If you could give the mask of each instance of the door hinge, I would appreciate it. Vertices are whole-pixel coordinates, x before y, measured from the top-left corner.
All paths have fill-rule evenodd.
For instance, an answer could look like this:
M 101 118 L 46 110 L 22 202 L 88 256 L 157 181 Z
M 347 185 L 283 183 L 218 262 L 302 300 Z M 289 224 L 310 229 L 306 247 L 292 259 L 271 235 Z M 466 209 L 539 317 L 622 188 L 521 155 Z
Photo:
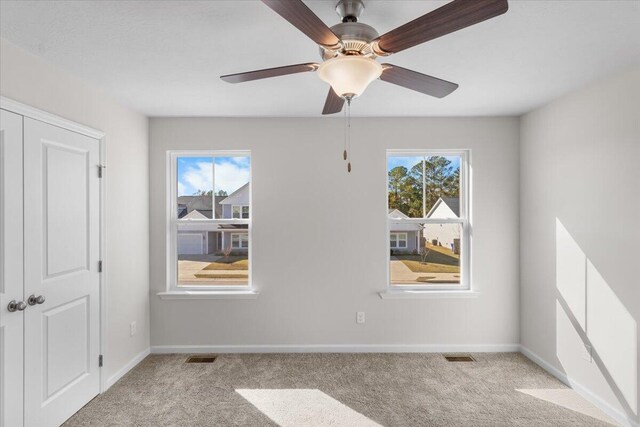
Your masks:
M 98 165 L 98 177 L 101 178 L 103 177 L 103 169 L 107 168 L 106 167 L 105 165 Z
M 99 367 L 103 367 L 103 355 L 99 355 Z
M 98 260 L 98 271 L 100 274 L 103 270 L 103 263 L 101 259 L 99 262 Z

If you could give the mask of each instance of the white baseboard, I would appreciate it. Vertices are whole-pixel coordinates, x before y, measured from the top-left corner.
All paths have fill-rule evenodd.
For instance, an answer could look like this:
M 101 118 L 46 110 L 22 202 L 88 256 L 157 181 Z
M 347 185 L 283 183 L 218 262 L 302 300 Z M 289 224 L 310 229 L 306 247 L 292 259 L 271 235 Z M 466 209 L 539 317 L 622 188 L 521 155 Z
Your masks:
M 558 369 L 524 346 L 520 346 L 520 352 L 549 373 L 574 390 L 581 396 L 603 412 L 608 416 L 625 427 L 640 427 L 639 423 L 631 419 L 622 411 L 614 407 L 587 388 L 569 377 L 563 372 Z
M 150 354 L 151 350 L 152 349 L 148 348 L 143 351 L 130 360 L 128 363 L 107 379 L 103 392 L 107 390 L 127 373 L 142 361 L 146 357 Z
M 412 345 L 392 344 L 370 345 L 366 344 L 358 345 L 347 345 L 338 344 L 334 345 L 163 345 L 151 347 L 151 353 L 163 354 L 176 353 L 441 353 L 473 352 L 517 352 L 521 350 L 519 344 L 462 345 Z

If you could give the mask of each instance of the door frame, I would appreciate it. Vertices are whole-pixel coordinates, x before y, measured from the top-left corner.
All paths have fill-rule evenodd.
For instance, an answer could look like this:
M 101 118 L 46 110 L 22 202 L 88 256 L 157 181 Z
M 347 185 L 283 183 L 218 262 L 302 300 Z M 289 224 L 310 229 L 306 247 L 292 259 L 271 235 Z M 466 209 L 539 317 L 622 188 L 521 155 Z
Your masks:
M 102 131 L 78 123 L 30 106 L 0 95 L 0 108 L 17 114 L 96 139 L 99 143 L 99 150 L 100 164 L 103 173 L 100 182 L 99 207 L 99 233 L 100 249 L 99 257 L 102 262 L 102 270 L 99 279 L 99 294 L 100 300 L 99 305 L 100 309 L 99 318 L 99 339 L 100 354 L 104 355 L 107 350 L 107 295 L 106 288 L 108 268 L 106 245 L 106 200 L 107 176 L 104 172 L 107 151 L 106 134 Z M 107 390 L 106 372 L 103 365 L 99 372 L 100 394 Z

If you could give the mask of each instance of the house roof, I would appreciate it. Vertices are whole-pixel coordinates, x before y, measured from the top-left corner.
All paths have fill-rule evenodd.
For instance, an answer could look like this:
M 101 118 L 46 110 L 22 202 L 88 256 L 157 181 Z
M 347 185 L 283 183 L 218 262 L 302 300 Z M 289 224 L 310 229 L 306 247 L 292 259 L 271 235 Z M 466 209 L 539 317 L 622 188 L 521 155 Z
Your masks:
M 213 219 L 213 200 L 212 196 L 206 195 L 199 195 L 197 196 L 180 196 L 177 198 L 178 206 L 178 218 L 183 218 L 195 211 L 197 211 L 206 218 Z M 222 206 L 218 203 L 222 200 L 226 198 L 226 196 L 215 196 L 215 214 L 216 218 L 222 218 Z M 189 218 L 195 218 L 191 214 Z
M 459 197 L 440 197 L 433 206 L 427 215 L 427 218 L 431 217 L 431 216 L 442 203 L 443 203 L 451 209 L 458 218 L 460 215 L 460 206 Z
M 397 218 L 395 219 L 402 218 L 409 218 L 408 216 L 399 210 L 397 209 L 390 209 L 389 208 L 388 213 L 389 218 Z
M 227 198 L 231 198 L 242 192 L 249 187 L 249 182 L 248 182 L 227 196 L 223 196 L 221 200 L 220 201 L 216 200 L 217 205 L 218 204 L 226 204 L 223 202 L 225 202 Z
M 422 229 L 422 225 L 415 223 L 408 223 L 402 224 L 394 223 L 390 225 L 390 232 L 401 231 L 418 231 Z M 389 209 L 388 216 L 391 219 L 408 219 L 409 217 L 398 209 Z
M 207 219 L 207 217 L 199 211 L 197 210 L 193 210 L 180 218 L 185 219 Z

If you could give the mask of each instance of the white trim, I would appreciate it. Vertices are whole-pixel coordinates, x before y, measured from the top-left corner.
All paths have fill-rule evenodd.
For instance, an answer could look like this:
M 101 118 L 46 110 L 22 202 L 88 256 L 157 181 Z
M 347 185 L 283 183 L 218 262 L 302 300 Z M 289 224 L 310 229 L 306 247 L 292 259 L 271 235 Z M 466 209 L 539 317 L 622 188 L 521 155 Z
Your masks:
M 159 296 L 162 300 L 183 300 L 206 299 L 257 299 L 260 292 L 253 290 L 240 290 L 236 291 L 228 290 L 222 290 L 218 291 L 214 290 L 208 290 L 206 291 L 182 291 L 160 292 L 155 295 Z
M 64 118 L 38 109 L 3 96 L 0 96 L 0 108 L 43 122 L 68 130 L 96 139 L 101 139 L 105 137 L 105 133 L 101 131 Z
M 205 290 L 216 292 L 225 291 L 237 291 L 239 286 L 209 285 L 203 285 L 191 286 L 187 283 L 178 283 L 178 275 L 177 232 L 178 226 L 194 229 L 199 225 L 203 226 L 223 224 L 248 224 L 247 230 L 249 245 L 247 249 L 248 258 L 252 260 L 251 229 L 251 219 L 213 219 L 181 220 L 177 219 L 177 158 L 182 157 L 212 157 L 212 168 L 215 168 L 215 158 L 233 156 L 246 157 L 251 158 L 251 150 L 166 150 L 166 184 L 165 188 L 166 208 L 165 214 L 166 226 L 166 291 L 161 294 L 173 295 L 188 291 L 201 292 Z M 243 291 L 252 290 L 252 263 L 250 263 L 247 271 L 248 277 L 248 284 L 243 286 Z M 249 183 L 251 182 L 252 164 L 249 166 Z M 251 185 L 249 191 L 249 206 L 252 206 L 251 197 Z M 215 180 L 215 170 L 212 170 L 212 174 Z M 216 182 L 212 182 L 214 189 Z M 163 298 L 167 299 L 178 299 L 176 298 Z M 215 230 L 222 232 L 226 230 Z
M 520 345 L 520 351 L 523 355 L 542 368 L 550 374 L 574 390 L 582 397 L 617 422 L 624 426 L 631 427 L 640 427 L 640 423 L 637 422 L 628 417 L 624 412 L 613 406 L 598 396 L 592 391 L 574 380 L 532 351 L 523 345 Z
M 468 290 L 461 290 L 457 291 L 453 290 L 437 290 L 421 289 L 417 290 L 413 288 L 405 290 L 399 289 L 394 289 L 400 287 L 400 285 L 395 285 L 393 289 L 389 289 L 378 293 L 381 299 L 426 299 L 449 298 L 478 298 L 481 292 Z
M 389 181 L 387 172 L 385 180 L 385 212 L 387 212 L 386 232 L 388 237 L 391 231 L 391 224 L 410 224 L 415 223 L 422 224 L 435 223 L 439 224 L 448 223 L 459 223 L 461 227 L 460 242 L 461 247 L 460 262 L 460 284 L 431 286 L 427 288 L 423 285 L 399 285 L 391 283 L 390 253 L 391 249 L 404 249 L 402 248 L 390 248 L 390 238 L 386 237 L 386 289 L 391 292 L 398 289 L 409 290 L 417 290 L 425 292 L 436 292 L 444 290 L 450 290 L 460 292 L 460 290 L 472 291 L 474 289 L 471 282 L 472 272 L 472 261 L 471 257 L 472 247 L 472 211 L 471 207 L 472 193 L 471 170 L 471 149 L 386 149 L 384 170 L 388 172 L 388 161 L 390 157 L 422 157 L 434 155 L 447 156 L 460 156 L 460 218 L 441 219 L 423 218 L 388 218 L 389 209 L 388 196 Z
M 30 106 L 0 95 L 0 108 L 27 117 L 98 140 L 100 165 L 106 168 L 107 151 L 106 136 L 104 132 L 78 123 Z M 107 251 L 106 238 L 107 234 L 106 217 L 106 174 L 104 170 L 100 180 L 99 209 L 100 223 L 99 227 L 100 231 L 99 258 L 103 265 L 102 271 L 99 275 L 99 294 L 100 298 L 99 307 L 100 311 L 99 318 L 99 342 L 100 354 L 105 355 L 107 351 L 107 293 L 106 289 L 107 277 Z M 107 389 L 106 369 L 103 365 L 99 370 L 99 388 L 101 394 Z
M 151 347 L 151 354 L 188 353 L 455 353 L 462 352 L 469 353 L 518 352 L 519 344 L 458 345 L 441 345 L 419 344 L 410 345 L 390 344 L 342 344 L 308 345 L 281 344 L 279 345 L 160 345 Z
M 103 167 L 102 174 L 100 181 L 100 259 L 102 263 L 102 269 L 99 280 L 100 286 L 100 354 L 104 356 L 108 354 L 107 333 L 108 318 L 107 305 L 108 296 L 107 285 L 108 270 L 109 266 L 107 256 L 107 223 L 106 219 L 107 195 L 107 179 L 106 166 L 107 152 L 106 135 L 100 139 L 100 162 Z M 108 389 L 106 375 L 106 367 L 104 364 L 100 371 L 100 392 L 102 393 Z
M 147 348 L 133 358 L 125 365 L 115 373 L 111 376 L 110 376 L 106 382 L 106 388 L 103 392 L 107 390 L 131 370 L 135 367 L 151 353 L 151 349 Z

